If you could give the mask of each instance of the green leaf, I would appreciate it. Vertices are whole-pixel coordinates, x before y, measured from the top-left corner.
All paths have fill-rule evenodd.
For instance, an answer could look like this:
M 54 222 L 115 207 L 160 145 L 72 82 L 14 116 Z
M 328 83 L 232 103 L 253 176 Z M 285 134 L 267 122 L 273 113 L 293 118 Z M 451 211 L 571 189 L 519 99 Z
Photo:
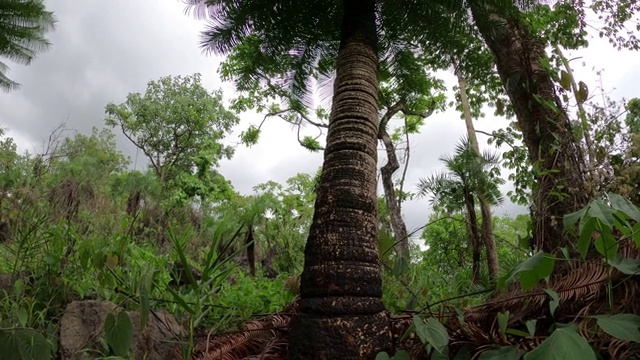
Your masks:
M 507 312 L 501 312 L 497 314 L 497 318 L 499 326 L 499 333 L 501 336 L 505 336 L 506 331 L 508 323 L 509 315 L 509 311 L 505 311 Z
M 389 354 L 385 352 L 381 352 L 376 355 L 375 360 L 390 360 Z
M 396 352 L 392 359 L 395 360 L 411 360 L 410 354 L 403 350 L 400 350 Z
M 633 314 L 617 314 L 613 315 L 603 315 L 593 316 L 591 317 L 597 319 L 598 326 L 605 332 L 610 335 L 619 339 L 640 343 L 640 316 Z
M 150 308 L 150 304 L 146 289 L 143 285 L 140 289 L 140 330 L 144 329 L 147 323 L 149 318 Z
M 51 345 L 43 335 L 31 329 L 21 329 L 16 331 L 16 336 L 15 338 L 18 343 L 19 350 L 21 355 L 21 359 L 26 360 L 49 360 L 53 358 L 52 348 Z
M 583 103 L 587 100 L 589 93 L 588 87 L 587 86 L 585 82 L 580 81 L 578 85 L 579 85 L 579 89 L 577 93 L 575 95 L 576 99 L 579 103 Z
M 133 327 L 130 319 L 126 312 L 122 311 L 118 313 L 117 318 L 111 313 L 107 315 L 104 325 L 104 331 L 106 343 L 112 350 L 114 355 L 124 357 L 128 355 L 133 341 Z
M 610 260 L 614 258 L 618 251 L 619 244 L 611 232 L 611 228 L 598 224 L 597 228 L 600 234 L 595 241 L 595 247 L 597 251 L 605 257 L 605 259 Z
M 572 80 L 570 75 L 567 71 L 563 70 L 562 70 L 560 74 L 560 84 L 565 90 L 570 91 L 571 89 L 571 80 Z
M 453 360 L 470 360 L 472 359 L 472 355 L 469 349 L 465 346 L 463 346 L 456 354 Z
M 640 209 L 627 199 L 617 194 L 609 193 L 607 195 L 612 207 L 616 210 L 620 211 L 627 215 L 630 218 L 636 221 L 636 222 L 640 222 Z
M 587 214 L 600 220 L 602 223 L 610 228 L 613 227 L 614 221 L 613 212 L 614 214 L 615 210 L 608 206 L 604 201 L 600 200 L 596 200 L 591 202 L 589 206 Z
M 504 346 L 496 349 L 485 351 L 479 356 L 478 360 L 519 360 L 524 355 L 524 351 L 520 349 L 516 346 Z
M 540 251 L 514 268 L 512 271 L 507 274 L 506 279 L 501 279 L 499 283 L 503 286 L 512 280 L 515 276 L 519 275 L 522 289 L 527 290 L 532 288 L 541 280 L 546 278 L 551 275 L 555 263 L 554 259 L 545 253 Z
M 548 288 L 544 290 L 551 298 L 551 300 L 549 303 L 550 311 L 552 316 L 554 316 L 555 312 L 560 300 L 558 294 L 552 289 Z
M 611 260 L 606 261 L 612 266 L 624 274 L 629 275 L 635 275 L 640 274 L 640 259 L 628 258 L 623 258 L 618 255 Z
M 32 329 L 25 328 L 23 329 L 18 329 L 0 330 L 0 359 L 5 360 L 49 360 L 53 358 L 53 348 L 50 342 L 40 333 Z
M 436 319 L 432 317 L 428 318 L 426 322 L 418 316 L 414 314 L 414 323 L 416 328 L 416 332 L 424 345 L 430 344 L 439 354 L 446 354 L 449 338 L 446 328 Z
M 524 355 L 523 360 L 564 360 L 569 359 L 592 360 L 596 360 L 596 356 L 586 339 L 580 336 L 574 326 L 568 327 L 558 328 L 544 341 L 540 345 L 530 352 Z
M 593 232 L 594 231 L 598 221 L 595 217 L 590 217 L 584 221 L 581 221 L 580 226 L 580 233 L 578 243 L 578 249 L 581 256 L 584 259 L 586 256 L 590 246 Z
M 640 248 L 640 223 L 638 223 L 633 226 L 632 235 L 634 242 L 637 248 Z
M 15 330 L 0 330 L 0 353 L 2 356 L 2 360 L 20 360 L 21 357 L 18 343 L 16 340 Z
M 585 207 L 575 212 L 565 215 L 563 219 L 564 229 L 568 230 L 580 220 L 583 218 L 589 208 Z
M 531 320 L 526 321 L 526 326 L 530 336 L 532 337 L 535 336 L 537 320 L 535 319 Z

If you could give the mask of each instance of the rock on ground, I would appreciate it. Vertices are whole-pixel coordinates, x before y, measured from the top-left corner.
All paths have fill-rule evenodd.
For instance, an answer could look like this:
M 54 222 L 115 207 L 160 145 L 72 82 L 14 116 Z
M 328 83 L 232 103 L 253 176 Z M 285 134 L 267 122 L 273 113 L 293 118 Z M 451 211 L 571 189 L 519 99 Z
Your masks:
M 91 300 L 71 302 L 65 310 L 60 320 L 60 352 L 62 360 L 81 359 L 93 359 L 103 351 L 104 347 L 101 342 L 103 335 L 103 327 L 105 319 L 108 314 L 118 312 L 117 305 L 107 301 Z M 140 314 L 136 312 L 127 312 L 132 322 L 134 329 L 134 338 L 132 348 L 133 359 L 160 360 L 176 358 L 173 349 L 178 341 L 186 336 L 186 332 L 174 318 L 164 310 L 152 312 L 144 329 L 140 332 Z

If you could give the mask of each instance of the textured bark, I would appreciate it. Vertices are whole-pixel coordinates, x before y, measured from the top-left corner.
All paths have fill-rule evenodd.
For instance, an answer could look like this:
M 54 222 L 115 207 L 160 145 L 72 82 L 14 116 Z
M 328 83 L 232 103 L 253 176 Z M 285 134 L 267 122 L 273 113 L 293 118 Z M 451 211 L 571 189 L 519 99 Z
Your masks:
M 402 103 L 397 103 L 388 108 L 379 125 L 378 134 L 378 139 L 382 141 L 385 147 L 387 158 L 387 162 L 381 169 L 381 176 L 385 198 L 389 210 L 391 226 L 397 243 L 396 248 L 399 256 L 407 260 L 409 259 L 409 240 L 405 223 L 402 217 L 400 202 L 395 193 L 393 182 L 393 174 L 399 169 L 400 165 L 396 155 L 396 150 L 391 138 L 386 130 L 386 126 L 389 120 L 402 109 Z
M 345 0 L 341 44 L 337 61 L 335 86 L 324 157 L 324 162 L 317 193 L 314 216 L 305 250 L 305 264 L 301 278 L 299 314 L 294 318 L 289 341 L 290 359 L 373 359 L 379 351 L 389 350 L 391 346 L 390 324 L 381 299 L 382 289 L 377 236 L 377 205 L 376 182 L 378 105 L 375 0 Z
M 544 68 L 542 61 L 546 58 L 544 43 L 533 36 L 520 19 L 516 9 L 505 9 L 503 4 L 499 7 L 493 7 L 487 2 L 480 3 L 473 1 L 471 8 L 476 25 L 495 57 L 497 68 L 513 105 L 534 170 L 537 182 L 534 188 L 534 209 L 535 213 L 534 244 L 536 248 L 548 252 L 555 252 L 570 242 L 563 234 L 562 216 L 585 206 L 590 196 L 584 187 L 584 161 L 581 157 L 572 132 L 569 120 L 556 95 L 553 80 Z
M 472 196 L 468 190 L 465 190 L 465 201 L 468 232 L 472 249 L 472 280 L 474 284 L 480 284 L 480 253 L 481 243 L 480 232 L 478 228 L 478 222 L 475 210 L 475 202 Z
M 483 244 L 486 250 L 489 277 L 493 281 L 497 280 L 499 269 L 499 265 L 495 238 L 493 232 L 493 221 L 491 207 L 488 201 L 484 197 L 479 196 L 479 202 L 481 210 L 482 228 L 482 236 Z M 472 118 L 469 101 L 466 89 L 466 81 L 460 72 L 456 71 L 460 93 L 464 119 L 471 148 L 479 157 L 481 154 Z

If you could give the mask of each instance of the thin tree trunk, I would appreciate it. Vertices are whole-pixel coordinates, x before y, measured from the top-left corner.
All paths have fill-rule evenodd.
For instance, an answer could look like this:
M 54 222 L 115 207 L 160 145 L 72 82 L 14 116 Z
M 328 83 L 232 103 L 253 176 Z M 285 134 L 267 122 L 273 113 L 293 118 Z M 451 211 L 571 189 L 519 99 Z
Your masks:
M 482 234 L 483 244 L 486 250 L 488 271 L 491 281 L 497 280 L 499 269 L 499 265 L 495 238 L 493 233 L 492 214 L 491 207 L 488 201 L 482 196 L 478 196 L 481 211 L 482 227 Z M 481 161 L 480 154 L 481 154 L 472 118 L 469 101 L 466 89 L 466 81 L 462 74 L 456 68 L 456 74 L 460 91 L 461 101 L 463 111 L 463 115 L 471 148 L 475 152 L 478 157 L 478 161 Z
M 467 189 L 465 189 L 465 201 L 468 232 L 472 249 L 472 280 L 475 285 L 480 283 L 480 251 L 481 244 L 480 233 L 478 227 L 478 222 L 475 210 L 475 203 L 473 197 Z
M 535 247 L 546 252 L 555 252 L 570 242 L 563 233 L 563 216 L 585 206 L 590 196 L 584 187 L 584 160 L 580 155 L 571 128 L 570 122 L 555 93 L 554 82 L 543 65 L 546 56 L 544 43 L 531 35 L 531 29 L 527 29 L 517 15 L 517 8 L 505 9 L 503 5 L 494 7 L 488 2 L 479 3 L 474 1 L 471 5 L 472 14 L 479 30 L 488 46 L 494 54 L 498 71 L 513 105 L 534 170 L 537 184 L 534 188 L 535 225 L 533 234 Z
M 395 193 L 395 189 L 393 183 L 393 174 L 399 169 L 400 165 L 396 155 L 396 150 L 391 138 L 386 130 L 386 126 L 391 118 L 400 111 L 402 107 L 402 103 L 397 103 L 390 107 L 380 121 L 378 132 L 378 137 L 384 144 L 387 156 L 387 162 L 381 169 L 381 175 L 384 193 L 390 215 L 390 221 L 396 243 L 397 254 L 405 260 L 409 260 L 409 241 L 405 223 L 402 217 L 401 210 L 401 203 Z
M 294 318 L 289 340 L 289 359 L 373 359 L 377 353 L 391 348 L 390 322 L 381 299 L 382 287 L 377 236 L 377 174 L 378 92 L 375 9 L 376 0 L 344 0 L 344 13 L 339 54 L 337 60 L 335 85 L 322 173 L 317 191 L 314 216 L 305 250 L 305 264 L 301 279 L 299 312 Z
M 596 177 L 598 175 L 594 172 L 596 159 L 594 154 L 595 148 L 591 136 L 589 124 L 586 117 L 586 111 L 583 104 L 578 94 L 579 88 L 575 80 L 574 75 L 568 60 L 563 54 L 559 46 L 555 45 L 555 50 L 560 58 L 566 71 L 570 78 L 570 86 L 575 98 L 578 109 L 578 117 L 580 120 L 582 127 L 582 132 L 586 147 L 588 157 L 587 168 L 587 173 L 594 186 L 599 183 Z

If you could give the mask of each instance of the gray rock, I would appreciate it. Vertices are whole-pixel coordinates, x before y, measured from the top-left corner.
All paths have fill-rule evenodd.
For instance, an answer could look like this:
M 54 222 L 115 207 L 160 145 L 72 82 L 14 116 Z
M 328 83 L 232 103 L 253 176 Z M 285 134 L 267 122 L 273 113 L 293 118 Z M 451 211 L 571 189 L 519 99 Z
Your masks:
M 67 306 L 60 320 L 60 352 L 62 360 L 81 359 L 94 359 L 104 351 L 104 346 L 102 342 L 104 321 L 109 313 L 118 313 L 117 306 L 111 302 L 95 300 L 86 300 L 84 301 L 74 301 Z M 133 359 L 160 360 L 176 358 L 175 348 L 178 342 L 186 336 L 186 332 L 174 318 L 165 311 L 160 310 L 149 313 L 149 319 L 144 329 L 140 330 L 140 313 L 133 311 L 127 312 L 132 322 L 134 329 L 134 338 L 132 348 Z

